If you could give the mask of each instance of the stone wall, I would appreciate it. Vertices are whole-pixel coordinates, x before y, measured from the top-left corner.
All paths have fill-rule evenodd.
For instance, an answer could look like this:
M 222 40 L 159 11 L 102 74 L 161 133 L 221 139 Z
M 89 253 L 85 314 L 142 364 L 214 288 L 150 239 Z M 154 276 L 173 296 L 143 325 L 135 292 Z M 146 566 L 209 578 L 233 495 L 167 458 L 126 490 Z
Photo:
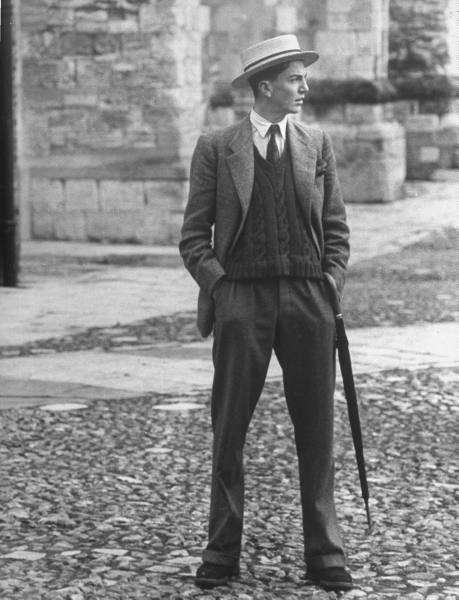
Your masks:
M 317 78 L 347 79 L 351 78 L 378 79 L 386 76 L 388 55 L 387 38 L 389 23 L 388 0 L 367 0 L 363 2 L 359 0 L 328 0 L 320 4 L 311 0 L 303 4 L 303 21 L 311 33 L 310 37 L 314 48 L 320 55 L 320 67 L 317 73 Z M 311 16 L 316 14 L 313 21 Z
M 240 69 L 240 50 L 247 45 L 278 34 L 296 32 L 302 47 L 319 51 L 321 58 L 309 71 L 311 90 L 345 90 L 358 95 L 361 83 L 371 85 L 365 98 L 333 97 L 323 102 L 319 94 L 303 112 L 303 119 L 329 130 L 333 137 L 347 201 L 387 201 L 395 199 L 405 175 L 405 132 L 399 127 L 417 112 L 442 112 L 438 104 L 407 101 L 388 102 L 386 83 L 388 58 L 389 0 L 173 0 L 27 0 L 21 3 L 22 71 L 23 93 L 21 152 L 23 158 L 21 219 L 23 237 L 154 243 L 176 243 L 186 197 L 189 157 L 200 129 L 224 126 L 245 115 L 252 102 L 251 92 L 234 95 L 228 84 Z M 397 77 L 447 69 L 451 44 L 451 0 L 391 0 L 390 76 Z M 410 162 L 410 174 L 432 171 L 433 146 L 423 136 L 423 153 L 417 154 L 416 132 L 409 144 L 410 160 L 426 163 L 419 170 Z M 457 153 L 457 136 L 450 133 L 456 125 L 448 124 L 447 135 L 433 137 L 438 141 L 437 164 L 450 164 Z M 410 121 L 409 134 L 421 126 L 415 119 Z
M 22 3 L 22 34 L 25 152 L 30 174 L 30 204 L 33 236 L 63 239 L 87 239 L 170 243 L 177 238 L 177 223 L 185 198 L 184 184 L 189 156 L 199 131 L 202 108 L 201 71 L 201 31 L 197 15 L 200 0 L 127 0 L 121 3 L 116 0 L 28 0 Z
M 389 68 L 391 77 L 422 75 L 436 73 L 443 73 L 450 60 L 448 49 L 448 24 L 450 0 L 390 0 L 390 46 Z
M 402 120 L 406 128 L 407 148 L 407 174 L 409 179 L 430 179 L 438 168 L 457 168 L 459 142 L 458 91 L 457 78 L 459 71 L 459 14 L 456 0 L 391 0 L 390 9 L 391 14 L 389 76 L 401 94 L 415 98 L 415 109 Z
M 210 27 L 205 39 L 204 54 L 204 78 L 216 84 L 227 84 L 238 74 L 240 66 L 240 50 L 248 43 L 254 43 L 268 37 L 284 33 L 296 33 L 303 48 L 316 50 L 320 55 L 320 67 L 311 69 L 311 74 L 320 78 L 346 79 L 350 77 L 360 77 L 372 79 L 383 77 L 387 74 L 388 49 L 387 38 L 389 23 L 388 0 L 346 0 L 327 0 L 323 1 L 309 0 L 205 0 L 210 10 Z

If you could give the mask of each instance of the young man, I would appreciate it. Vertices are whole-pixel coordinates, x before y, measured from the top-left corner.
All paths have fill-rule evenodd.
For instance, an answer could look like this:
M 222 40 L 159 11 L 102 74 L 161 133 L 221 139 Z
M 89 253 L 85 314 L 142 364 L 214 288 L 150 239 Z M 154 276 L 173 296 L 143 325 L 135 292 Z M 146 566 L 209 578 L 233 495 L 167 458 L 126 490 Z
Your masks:
M 243 515 L 243 448 L 247 430 L 265 380 L 273 348 L 283 371 L 285 398 L 294 427 L 299 466 L 307 577 L 328 590 L 351 589 L 353 580 L 345 569 L 344 551 L 337 524 L 333 495 L 334 475 L 333 452 L 333 400 L 335 371 L 334 340 L 334 317 L 327 291 L 324 273 L 330 274 L 341 293 L 349 254 L 348 229 L 329 136 L 287 117 L 300 113 L 307 90 L 306 67 L 317 60 L 317 53 L 301 50 L 295 35 L 282 35 L 249 47 L 242 55 L 244 72 L 232 82 L 235 87 L 250 84 L 256 97 L 250 116 L 227 128 L 199 138 L 192 160 L 189 199 L 185 212 L 180 248 L 185 265 L 199 285 L 198 324 L 203 337 L 214 331 L 213 356 L 215 370 L 211 406 L 214 437 L 212 484 L 208 543 L 195 582 L 203 588 L 227 583 L 239 570 Z

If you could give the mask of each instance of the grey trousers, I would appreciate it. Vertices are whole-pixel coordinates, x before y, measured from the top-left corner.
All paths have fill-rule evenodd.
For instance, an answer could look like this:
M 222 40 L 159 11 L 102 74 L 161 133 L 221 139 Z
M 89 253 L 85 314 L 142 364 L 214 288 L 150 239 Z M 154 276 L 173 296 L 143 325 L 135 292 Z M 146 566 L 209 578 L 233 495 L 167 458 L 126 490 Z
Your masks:
M 282 277 L 275 279 L 224 281 L 216 293 L 216 314 L 213 349 L 214 371 L 211 412 L 214 440 L 208 545 L 203 553 L 203 560 L 222 565 L 237 565 L 239 561 L 243 526 L 244 483 L 243 460 L 243 447 L 252 415 L 263 388 L 273 348 L 283 371 L 284 388 L 288 409 L 294 428 L 299 467 L 304 539 L 304 556 L 308 565 L 314 567 L 343 566 L 345 561 L 343 547 L 338 529 L 334 501 L 333 416 L 333 398 L 335 381 L 334 318 L 324 281 Z

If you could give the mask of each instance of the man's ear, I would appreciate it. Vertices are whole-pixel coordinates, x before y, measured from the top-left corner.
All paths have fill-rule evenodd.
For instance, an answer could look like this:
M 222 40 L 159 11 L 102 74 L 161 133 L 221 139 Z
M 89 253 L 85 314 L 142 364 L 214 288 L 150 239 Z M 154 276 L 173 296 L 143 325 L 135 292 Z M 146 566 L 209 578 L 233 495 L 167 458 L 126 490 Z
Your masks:
M 271 97 L 272 93 L 272 88 L 271 84 L 269 80 L 263 80 L 259 82 L 258 88 L 261 94 L 266 97 Z

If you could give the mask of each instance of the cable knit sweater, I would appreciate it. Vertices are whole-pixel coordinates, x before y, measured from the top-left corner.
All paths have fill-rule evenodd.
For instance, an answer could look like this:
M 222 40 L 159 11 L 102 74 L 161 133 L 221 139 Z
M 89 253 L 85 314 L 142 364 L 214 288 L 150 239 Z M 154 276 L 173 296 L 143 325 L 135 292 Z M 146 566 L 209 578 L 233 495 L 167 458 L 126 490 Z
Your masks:
M 304 221 L 304 217 L 296 197 L 290 155 L 287 144 L 280 160 L 274 165 L 263 158 L 254 145 L 255 163 L 255 171 L 254 184 L 251 202 L 244 228 L 236 246 L 225 267 L 228 279 L 260 278 L 283 276 L 317 278 L 323 277 L 320 261 L 314 245 L 310 239 Z

